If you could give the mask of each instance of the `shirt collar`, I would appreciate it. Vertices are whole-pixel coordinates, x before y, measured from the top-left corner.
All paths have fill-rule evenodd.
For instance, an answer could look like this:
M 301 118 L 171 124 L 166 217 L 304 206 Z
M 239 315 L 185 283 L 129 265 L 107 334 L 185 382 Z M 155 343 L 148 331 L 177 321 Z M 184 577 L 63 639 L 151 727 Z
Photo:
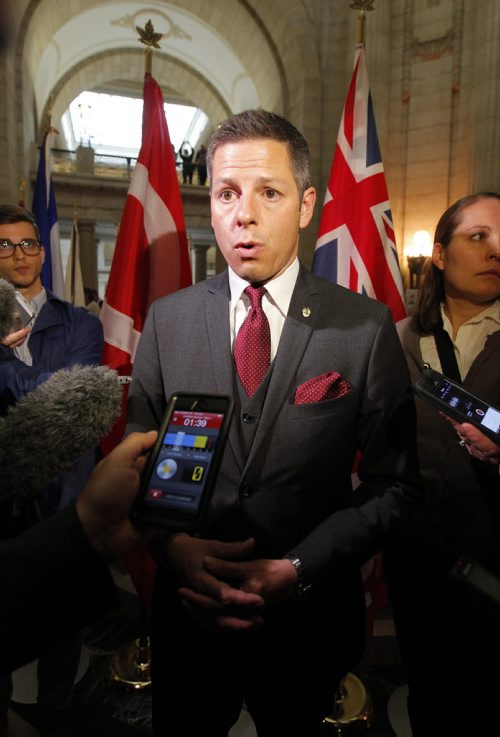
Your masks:
M 271 280 L 264 285 L 271 300 L 285 317 L 287 315 L 292 295 L 299 271 L 299 261 L 296 257 L 291 265 L 279 276 Z M 249 282 L 240 277 L 228 266 L 229 283 L 231 295 L 230 311 L 234 310 L 243 293 Z
M 464 325 L 468 325 L 479 324 L 485 320 L 492 320 L 500 325 L 500 299 L 497 299 L 487 308 L 468 320 Z M 441 303 L 441 314 L 444 328 L 451 336 L 452 332 L 451 323 L 444 310 L 444 303 Z
M 44 287 L 39 293 L 38 293 L 31 299 L 31 303 L 35 309 L 36 314 L 38 314 L 43 306 L 47 301 L 47 293 Z

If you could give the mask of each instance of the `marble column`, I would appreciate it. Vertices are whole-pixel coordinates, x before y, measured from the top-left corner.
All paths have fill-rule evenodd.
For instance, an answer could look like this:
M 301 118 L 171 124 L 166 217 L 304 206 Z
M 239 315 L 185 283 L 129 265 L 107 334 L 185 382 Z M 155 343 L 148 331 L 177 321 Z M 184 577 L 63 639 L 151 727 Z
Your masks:
M 192 240 L 191 246 L 192 256 L 191 260 L 192 264 L 193 278 L 193 284 L 204 280 L 207 276 L 207 250 L 214 244 L 206 242 L 200 242 Z

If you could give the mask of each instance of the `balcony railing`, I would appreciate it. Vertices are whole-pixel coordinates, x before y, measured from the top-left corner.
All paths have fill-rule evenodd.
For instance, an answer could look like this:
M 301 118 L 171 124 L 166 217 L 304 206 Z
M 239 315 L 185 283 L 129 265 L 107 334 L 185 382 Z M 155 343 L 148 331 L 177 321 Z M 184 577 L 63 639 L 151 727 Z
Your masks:
M 93 162 L 92 155 L 82 163 L 79 158 L 79 152 L 72 150 L 52 148 L 52 169 L 53 173 L 78 174 L 92 174 L 98 177 L 110 177 L 129 180 L 138 157 L 116 155 L 93 152 Z M 176 168 L 179 183 L 183 183 L 182 166 L 182 161 L 176 161 Z M 199 185 L 196 166 L 195 165 L 192 184 Z M 87 153 L 85 148 L 82 153 Z

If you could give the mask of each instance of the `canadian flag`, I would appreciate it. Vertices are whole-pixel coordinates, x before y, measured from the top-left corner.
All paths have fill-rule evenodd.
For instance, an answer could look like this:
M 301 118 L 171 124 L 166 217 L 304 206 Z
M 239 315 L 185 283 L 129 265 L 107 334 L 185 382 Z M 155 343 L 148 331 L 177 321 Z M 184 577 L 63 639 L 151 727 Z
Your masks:
M 163 96 L 160 88 L 149 72 L 144 78 L 144 99 L 141 149 L 131 180 L 120 225 L 104 301 L 100 315 L 103 325 L 105 342 L 102 362 L 117 371 L 122 378 L 130 376 L 138 343 L 144 324 L 149 306 L 155 299 L 190 285 L 192 280 L 183 209 L 174 156 L 165 116 Z M 150 597 L 154 568 L 148 552 L 128 556 L 127 566 L 143 602 L 147 602 Z M 125 428 L 127 386 L 124 382 L 121 417 L 112 432 L 102 443 L 103 453 L 109 452 L 121 439 Z
M 150 73 L 146 73 L 144 81 L 144 100 L 141 150 L 131 180 L 121 221 L 104 301 L 101 312 L 105 342 L 103 363 L 115 369 L 123 376 L 129 376 L 149 305 L 157 298 L 190 285 L 192 280 L 183 210 L 173 151 L 165 116 L 162 91 Z

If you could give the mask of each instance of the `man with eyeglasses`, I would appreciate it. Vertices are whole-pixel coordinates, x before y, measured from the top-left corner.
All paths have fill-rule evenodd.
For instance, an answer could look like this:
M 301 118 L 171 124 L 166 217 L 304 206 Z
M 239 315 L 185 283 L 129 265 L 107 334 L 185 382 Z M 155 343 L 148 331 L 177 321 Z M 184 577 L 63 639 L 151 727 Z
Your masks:
M 83 307 L 75 307 L 44 288 L 40 279 L 45 253 L 36 222 L 32 214 L 23 208 L 0 203 L 0 277 L 9 281 L 29 304 L 33 313 L 31 320 L 21 329 L 14 322 L 12 332 L 0 343 L 0 414 L 49 377 L 52 372 L 75 365 L 98 365 L 101 361 L 103 345 L 103 330 L 99 319 Z M 95 451 L 89 448 L 89 453 L 79 460 L 71 472 L 60 474 L 36 503 L 16 498 L 0 505 L 0 538 L 8 538 L 17 536 L 46 516 L 67 505 L 79 495 L 96 462 Z M 80 657 L 80 643 L 78 637 L 61 643 L 51 652 L 39 660 L 38 675 L 38 704 L 42 712 L 51 715 L 63 709 L 69 700 Z M 0 681 L 0 725 L 9 703 L 11 690 L 10 678 Z

